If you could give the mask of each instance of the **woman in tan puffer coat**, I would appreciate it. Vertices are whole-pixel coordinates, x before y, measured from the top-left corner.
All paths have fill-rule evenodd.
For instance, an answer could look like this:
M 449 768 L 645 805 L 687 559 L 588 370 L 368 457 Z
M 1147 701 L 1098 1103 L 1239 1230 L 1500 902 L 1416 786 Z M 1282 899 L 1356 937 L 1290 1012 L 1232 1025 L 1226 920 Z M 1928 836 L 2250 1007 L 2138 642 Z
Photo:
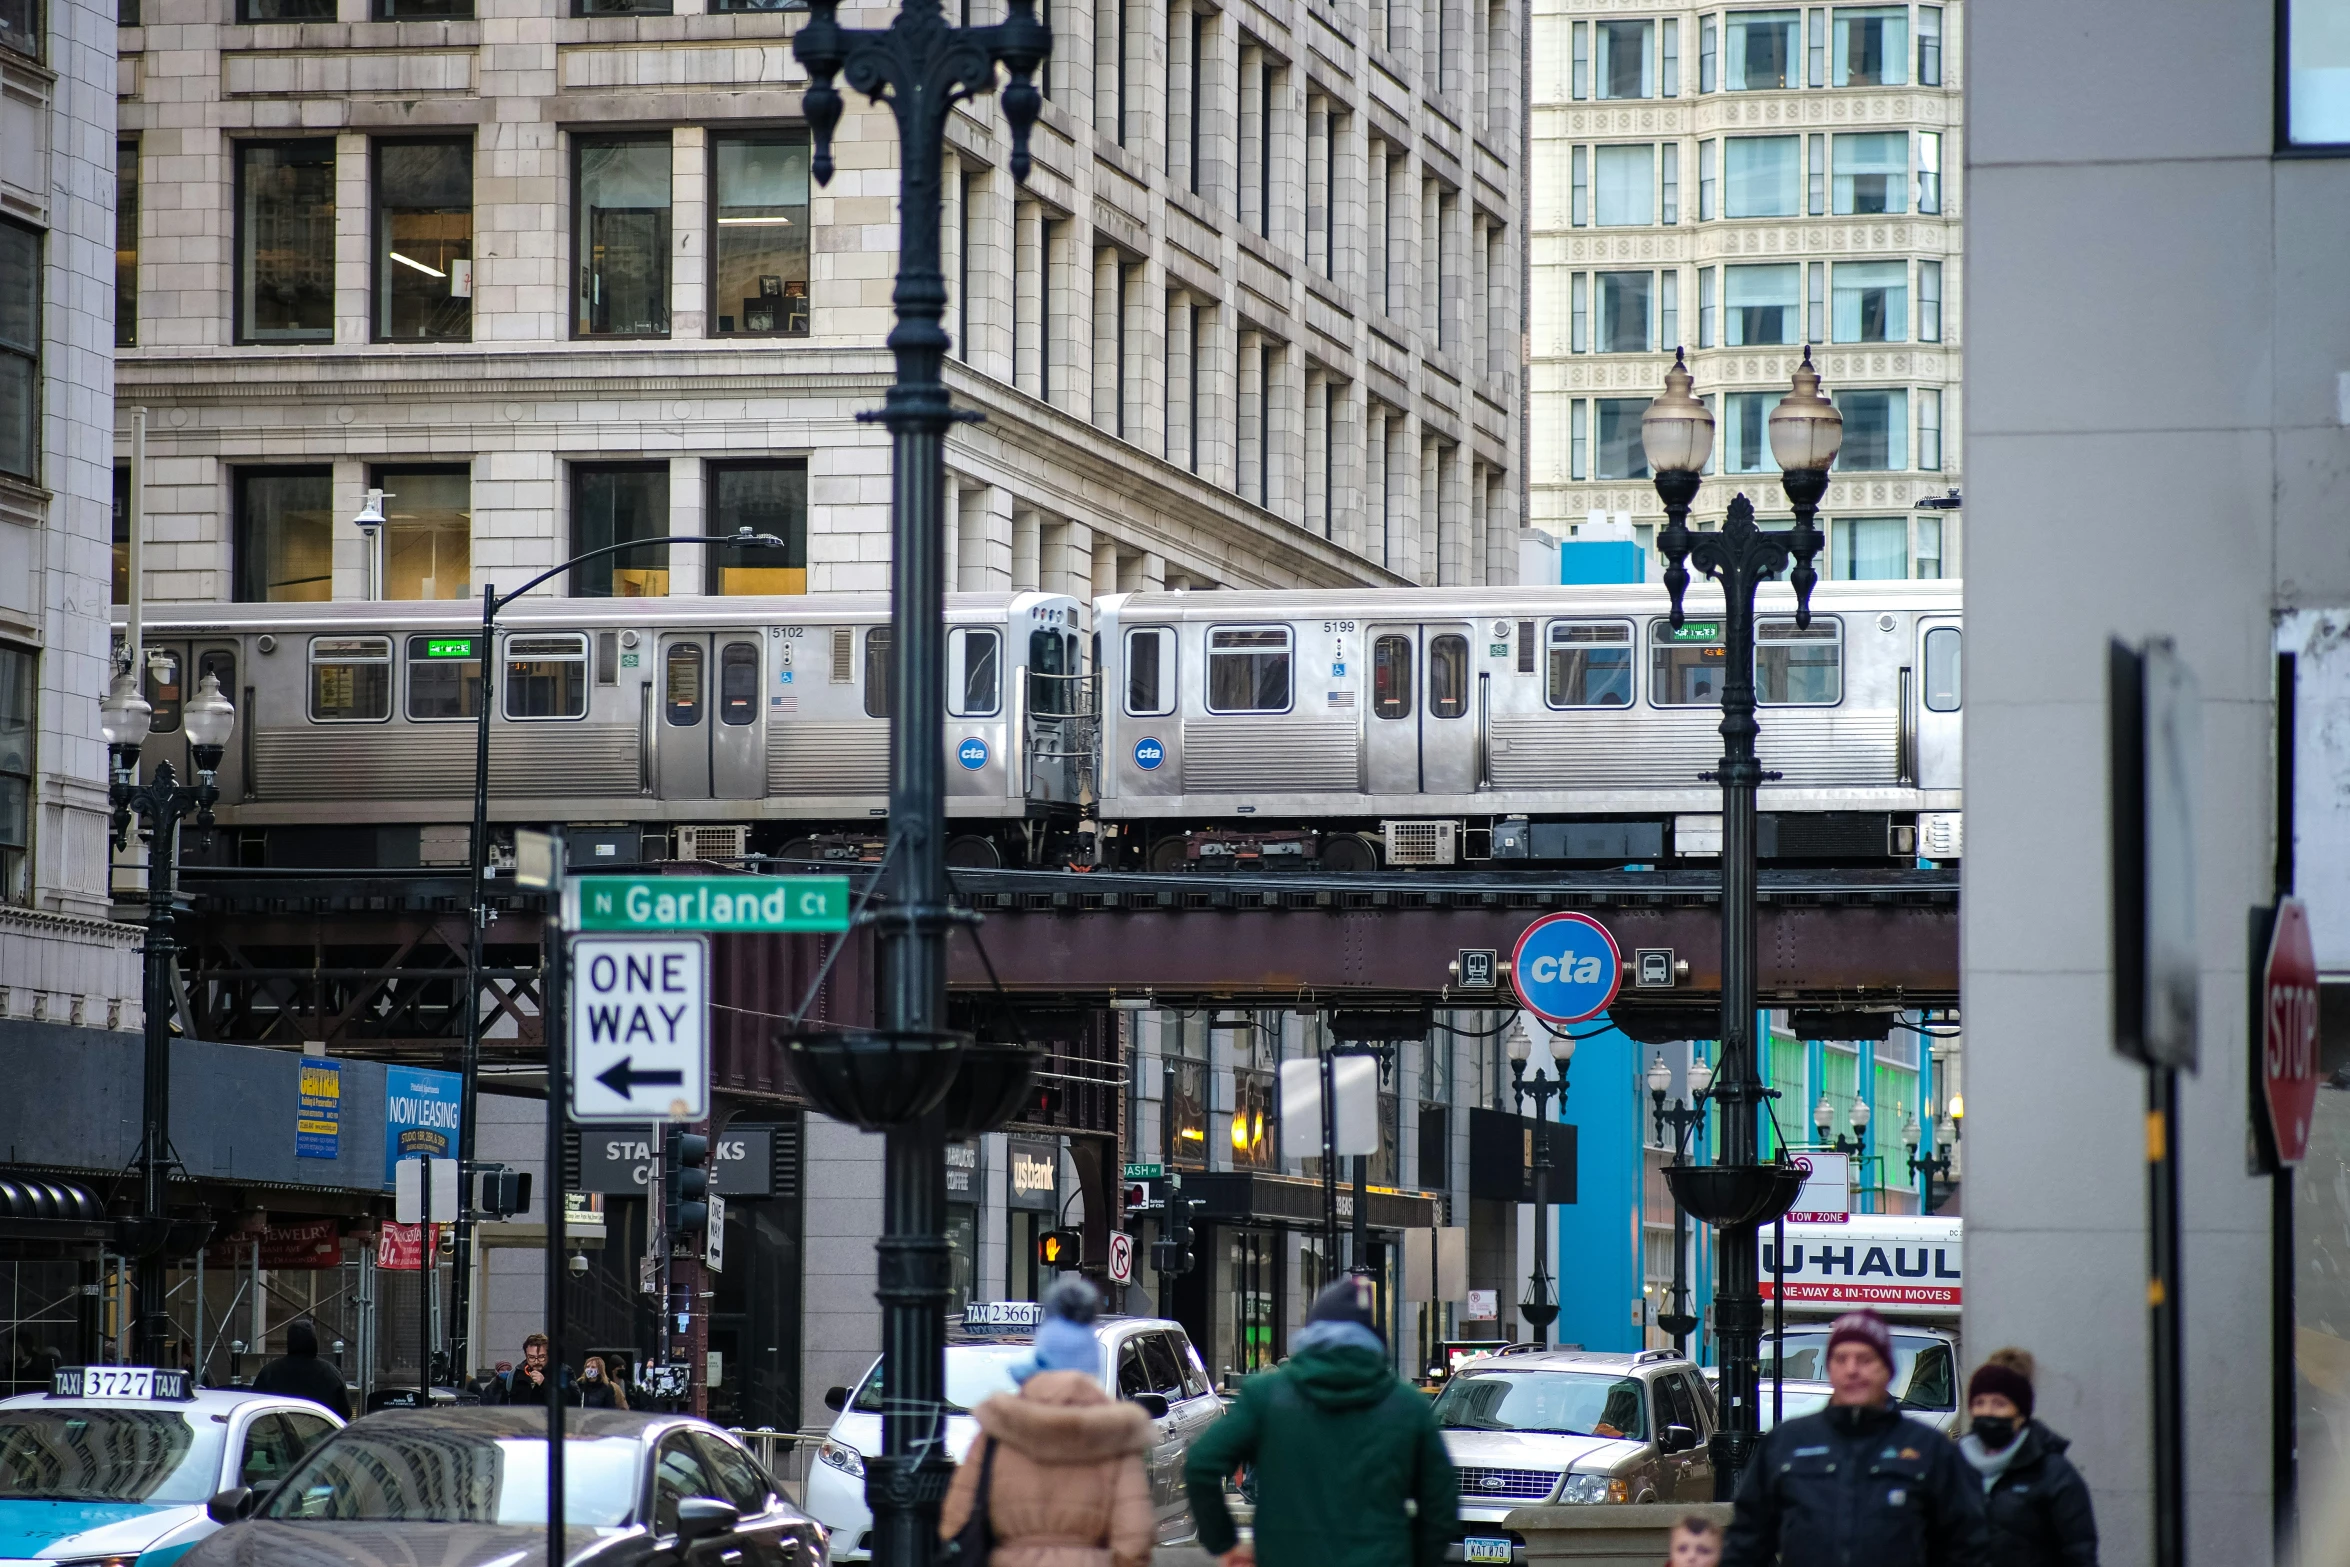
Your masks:
M 943 1502 L 939 1538 L 954 1539 L 971 1516 L 990 1443 L 995 1451 L 986 1512 L 993 1546 L 987 1567 L 1150 1567 L 1157 1523 L 1142 1456 L 1153 1438 L 1152 1419 L 1136 1404 L 1114 1399 L 1100 1386 L 1100 1348 L 1089 1325 L 1096 1299 L 1087 1284 L 1080 1302 L 1066 1286 L 1056 1287 L 1045 1305 L 1052 1314 L 1039 1328 L 1035 1364 L 1024 1368 L 1018 1393 L 989 1397 L 974 1410 L 981 1434 L 966 1453 Z M 1074 1307 L 1084 1318 L 1061 1315 Z

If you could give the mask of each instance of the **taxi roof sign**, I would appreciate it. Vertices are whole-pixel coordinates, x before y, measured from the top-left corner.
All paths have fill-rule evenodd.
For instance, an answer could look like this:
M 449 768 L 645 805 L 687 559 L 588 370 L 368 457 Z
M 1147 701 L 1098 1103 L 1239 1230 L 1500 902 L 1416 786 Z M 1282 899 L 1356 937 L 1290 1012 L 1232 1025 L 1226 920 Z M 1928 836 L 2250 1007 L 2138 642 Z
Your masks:
M 195 1396 L 189 1372 L 182 1369 L 99 1365 L 60 1368 L 53 1373 L 51 1397 L 132 1402 L 168 1401 L 191 1402 Z
M 963 1313 L 962 1328 L 967 1332 L 1026 1332 L 1034 1330 L 1042 1320 L 1042 1308 L 1034 1301 L 969 1302 Z

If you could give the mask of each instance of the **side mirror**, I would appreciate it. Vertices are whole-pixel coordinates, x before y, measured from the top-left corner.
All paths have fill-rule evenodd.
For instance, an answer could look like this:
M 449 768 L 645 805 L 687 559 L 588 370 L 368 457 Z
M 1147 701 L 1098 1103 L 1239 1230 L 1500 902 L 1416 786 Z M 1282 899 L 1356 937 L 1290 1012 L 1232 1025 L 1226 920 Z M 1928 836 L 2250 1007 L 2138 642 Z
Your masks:
M 1664 1428 L 1662 1444 L 1662 1450 L 1669 1454 L 1693 1450 L 1698 1444 L 1698 1435 L 1694 1429 L 1686 1425 L 1674 1424 Z
M 836 1413 L 845 1409 L 849 1396 L 849 1389 L 844 1386 L 836 1385 L 827 1389 L 824 1398 L 825 1405 Z
M 226 1525 L 239 1521 L 246 1517 L 258 1494 L 249 1487 L 236 1486 L 222 1490 L 208 1499 L 206 1509 L 208 1517 L 217 1524 Z
M 1132 1396 L 1130 1401 L 1136 1403 L 1154 1420 L 1166 1418 L 1170 1410 L 1169 1400 L 1163 1395 L 1156 1393 L 1140 1393 Z
M 678 1505 L 677 1538 L 681 1546 L 728 1532 L 735 1528 L 739 1520 L 739 1511 L 731 1502 L 705 1497 L 683 1499 Z

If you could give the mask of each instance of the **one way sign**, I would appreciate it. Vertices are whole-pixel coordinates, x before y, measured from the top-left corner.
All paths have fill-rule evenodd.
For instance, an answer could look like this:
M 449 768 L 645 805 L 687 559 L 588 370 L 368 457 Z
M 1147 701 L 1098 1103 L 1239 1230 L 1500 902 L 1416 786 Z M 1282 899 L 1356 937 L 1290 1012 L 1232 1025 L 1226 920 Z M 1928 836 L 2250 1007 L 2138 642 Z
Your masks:
M 701 936 L 654 937 L 580 936 L 572 940 L 569 980 L 570 1106 L 573 1119 L 584 1122 L 699 1121 L 708 1116 L 707 945 Z

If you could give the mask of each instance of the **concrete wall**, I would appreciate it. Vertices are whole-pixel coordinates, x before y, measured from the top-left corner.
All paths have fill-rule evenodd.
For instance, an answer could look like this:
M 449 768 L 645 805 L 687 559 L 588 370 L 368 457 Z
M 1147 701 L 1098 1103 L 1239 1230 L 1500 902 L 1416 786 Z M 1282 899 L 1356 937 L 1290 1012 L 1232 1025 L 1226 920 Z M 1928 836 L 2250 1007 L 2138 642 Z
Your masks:
M 2183 1090 L 2189 1554 L 2204 1561 L 2267 1562 L 2270 1533 L 2268 1182 L 2246 1176 L 2245 911 L 2271 891 L 2271 608 L 2350 597 L 2336 476 L 2349 452 L 2334 398 L 2350 335 L 2338 264 L 2350 215 L 2350 166 L 2271 158 L 2273 6 L 2266 0 L 2158 0 L 2055 8 L 2028 0 L 1977 0 L 1969 82 L 1970 473 L 1968 839 L 1963 908 L 1968 1023 L 1968 1358 L 2013 1341 L 2041 1356 L 2040 1409 L 2093 1483 L 2109 1564 L 2150 1558 L 2142 1074 L 2108 1050 L 2103 657 L 2107 636 L 2174 635 L 2204 694 L 2197 914 L 2205 945 L 2202 1070 Z

